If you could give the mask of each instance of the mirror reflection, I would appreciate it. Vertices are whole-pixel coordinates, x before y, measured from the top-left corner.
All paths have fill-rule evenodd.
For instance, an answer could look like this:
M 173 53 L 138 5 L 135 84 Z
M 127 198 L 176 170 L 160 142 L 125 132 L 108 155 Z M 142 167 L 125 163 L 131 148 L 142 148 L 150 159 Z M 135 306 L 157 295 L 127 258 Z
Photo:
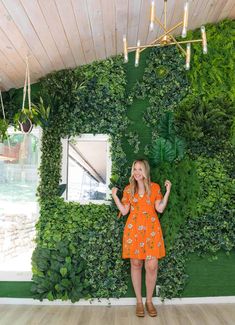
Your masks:
M 68 142 L 68 166 L 67 199 L 70 201 L 93 201 L 106 200 L 107 197 L 109 174 L 109 163 L 110 165 L 108 140 L 107 136 L 98 135 L 96 136 L 92 135 L 88 136 L 84 135 L 83 136 L 71 138 Z

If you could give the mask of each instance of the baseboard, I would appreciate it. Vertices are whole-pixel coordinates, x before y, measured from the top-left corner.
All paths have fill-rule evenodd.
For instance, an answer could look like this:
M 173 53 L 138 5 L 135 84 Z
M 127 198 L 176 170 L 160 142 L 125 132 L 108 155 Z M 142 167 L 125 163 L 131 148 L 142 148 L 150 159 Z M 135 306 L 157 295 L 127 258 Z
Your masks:
M 35 299 L 27 298 L 0 298 L 0 304 L 19 305 L 64 305 L 87 306 L 99 306 L 132 305 L 136 305 L 136 298 L 122 298 L 118 299 L 114 298 L 106 299 L 94 299 L 88 300 L 82 299 L 74 304 L 70 301 L 63 301 L 59 300 L 51 301 L 45 299 L 41 301 Z M 163 302 L 158 298 L 153 299 L 154 304 L 159 305 L 178 305 L 183 304 L 181 305 L 190 304 L 222 304 L 235 303 L 235 296 L 226 296 L 224 297 L 207 297 L 185 298 L 179 298 L 167 299 Z
M 0 271 L 0 281 L 18 281 L 16 282 L 25 281 L 31 281 L 32 279 L 32 272 L 30 271 Z

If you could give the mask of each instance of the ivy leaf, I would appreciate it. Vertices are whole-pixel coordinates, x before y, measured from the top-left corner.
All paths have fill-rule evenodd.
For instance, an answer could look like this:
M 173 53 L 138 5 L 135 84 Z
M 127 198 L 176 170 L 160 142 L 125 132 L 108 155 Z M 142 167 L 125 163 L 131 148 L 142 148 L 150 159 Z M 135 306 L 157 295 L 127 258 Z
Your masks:
M 67 268 L 66 267 L 62 267 L 61 269 L 60 267 L 60 273 L 62 276 L 63 278 L 67 273 Z

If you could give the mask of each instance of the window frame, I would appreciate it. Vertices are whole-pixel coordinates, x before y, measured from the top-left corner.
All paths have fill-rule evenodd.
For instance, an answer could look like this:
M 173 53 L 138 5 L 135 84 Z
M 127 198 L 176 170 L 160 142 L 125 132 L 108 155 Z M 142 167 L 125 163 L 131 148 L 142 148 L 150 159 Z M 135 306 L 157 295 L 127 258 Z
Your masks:
M 29 270 L 10 270 L 6 271 L 4 270 L 0 270 L 0 281 L 10 281 L 8 282 L 14 281 L 12 282 L 17 281 L 21 282 L 22 281 L 26 281 L 31 282 L 32 280 L 32 268 Z M 39 151 L 38 152 L 38 185 L 39 185 L 41 181 L 39 169 L 41 164 L 42 150 L 41 152 L 42 139 L 43 129 L 39 126 L 35 127 L 34 127 L 31 133 L 33 134 L 35 130 L 36 129 L 37 129 L 38 135 L 38 142 L 39 140 L 38 147 Z M 22 134 L 22 132 L 18 130 L 16 130 L 13 126 L 9 126 L 8 130 L 8 134 L 11 135 L 18 134 Z M 36 207 L 36 212 L 39 219 L 40 211 L 39 204 L 38 200 L 35 201 Z

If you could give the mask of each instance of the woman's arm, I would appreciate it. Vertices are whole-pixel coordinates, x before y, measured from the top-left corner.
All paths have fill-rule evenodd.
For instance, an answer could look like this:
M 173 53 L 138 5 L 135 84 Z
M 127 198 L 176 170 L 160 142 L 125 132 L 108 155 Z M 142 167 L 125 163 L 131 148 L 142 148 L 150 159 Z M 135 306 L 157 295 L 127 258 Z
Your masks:
M 166 192 L 162 200 L 156 200 L 155 203 L 155 208 L 159 213 L 163 213 L 167 205 L 169 196 L 170 195 L 171 185 L 172 185 L 170 181 L 168 180 L 165 181 Z
M 113 187 L 112 190 L 112 196 L 119 210 L 123 216 L 127 214 L 129 212 L 130 208 L 130 204 L 125 204 L 125 205 L 121 203 L 120 199 L 118 198 L 117 193 L 118 189 L 115 187 Z

